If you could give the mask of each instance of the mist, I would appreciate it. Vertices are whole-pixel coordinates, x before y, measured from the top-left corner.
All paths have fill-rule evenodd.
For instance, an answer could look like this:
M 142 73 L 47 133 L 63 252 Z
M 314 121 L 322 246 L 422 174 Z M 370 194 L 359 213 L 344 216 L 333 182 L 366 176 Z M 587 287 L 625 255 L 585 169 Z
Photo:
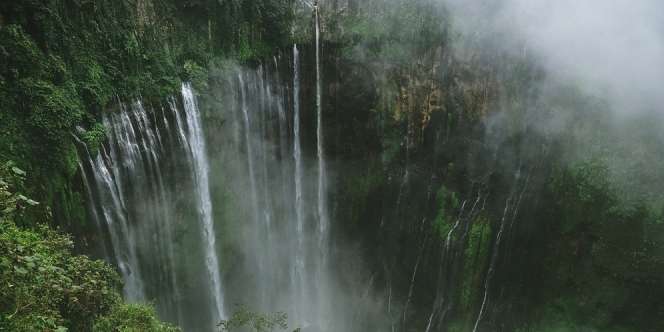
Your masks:
M 664 330 L 664 264 L 664 20 L 664 0 L 151 0 L 37 1 L 0 1 L 0 278 L 0 304 L 0 330 L 94 330 L 225 331 L 234 324 L 229 331 L 284 329 L 308 332 L 425 331 L 549 331 L 658 332 Z M 52 231 L 70 233 L 71 240 Z
M 514 49 L 514 54 L 533 53 L 551 76 L 564 80 L 571 80 L 588 93 L 609 98 L 616 112 L 629 113 L 640 111 L 661 110 L 661 104 L 664 100 L 664 85 L 660 84 L 664 73 L 664 3 L 655 0 L 629 1 L 616 0 L 608 1 L 597 0 L 583 1 L 506 0 L 490 5 L 483 1 L 467 1 L 449 0 L 445 2 L 452 9 L 454 24 L 467 34 L 490 34 L 501 43 L 512 46 L 522 43 L 521 49 Z
M 229 61 L 212 69 L 215 80 L 201 95 L 207 108 L 208 140 L 212 142 L 210 150 L 213 195 L 215 199 L 216 220 L 222 225 L 224 279 L 230 317 L 240 304 L 263 313 L 286 312 L 291 327 L 315 331 L 360 331 L 380 327 L 383 321 L 382 298 L 372 293 L 370 287 L 370 276 L 354 248 L 337 234 L 328 242 L 322 242 L 318 225 L 318 213 L 316 205 L 318 172 L 315 147 L 315 135 L 309 125 L 315 115 L 309 83 L 312 78 L 299 74 L 302 70 L 298 53 L 277 55 L 253 68 Z
M 449 26 L 455 43 L 452 50 L 459 63 L 475 65 L 467 56 L 478 50 L 490 54 L 487 61 L 503 75 L 494 82 L 499 85 L 510 79 L 512 67 L 502 68 L 498 59 L 502 56 L 524 62 L 545 73 L 516 97 L 522 108 L 486 101 L 490 108 L 485 119 L 486 133 L 478 150 L 469 153 L 480 156 L 488 150 L 494 154 L 489 166 L 471 166 L 488 173 L 498 171 L 513 177 L 511 192 L 539 192 L 543 187 L 530 188 L 527 179 L 549 152 L 540 149 L 540 136 L 560 142 L 562 163 L 572 164 L 592 158 L 603 158 L 613 175 L 613 180 L 631 200 L 653 191 L 662 180 L 658 173 L 645 175 L 629 161 L 636 145 L 652 153 L 651 146 L 642 145 L 644 140 L 662 141 L 660 136 L 653 136 L 661 126 L 653 125 L 640 138 L 629 135 L 637 120 L 652 113 L 664 99 L 664 89 L 658 82 L 664 73 L 664 42 L 661 17 L 663 6 L 654 1 L 638 3 L 593 1 L 583 3 L 509 0 L 498 3 L 449 0 L 435 3 L 440 11 L 418 23 L 405 22 L 414 13 L 401 13 L 399 8 L 409 9 L 407 1 L 369 1 L 364 5 L 386 15 L 368 18 L 404 36 L 433 28 L 442 34 Z M 364 259 L 385 259 L 364 256 L 338 233 L 333 235 L 336 242 L 331 259 L 334 271 L 323 265 L 315 227 L 307 227 L 298 235 L 294 224 L 296 200 L 294 194 L 293 123 L 289 122 L 294 116 L 292 55 L 282 53 L 280 58 L 251 69 L 234 64 L 222 70 L 225 82 L 219 90 L 225 92 L 222 118 L 227 120 L 219 140 L 225 143 L 218 168 L 223 175 L 219 187 L 230 187 L 234 216 L 224 219 L 241 236 L 228 240 L 230 251 L 239 254 L 230 265 L 226 276 L 231 302 L 242 301 L 264 311 L 286 310 L 294 323 L 313 330 L 350 331 L 381 327 L 402 318 L 386 317 L 385 312 L 392 290 L 372 285 L 374 271 L 368 271 Z M 316 141 L 312 128 L 313 105 L 304 103 L 301 108 L 310 131 L 303 133 L 304 148 L 302 181 L 307 225 L 315 225 L 316 165 L 312 143 Z M 364 65 L 370 65 L 378 77 L 381 69 L 425 63 L 416 45 L 405 44 L 400 51 L 372 54 L 369 45 L 361 42 L 353 48 L 355 60 Z M 403 295 L 393 305 L 400 307 L 405 325 L 411 294 Z M 304 279 L 293 281 L 301 259 L 307 267 Z M 330 174 L 340 173 L 346 165 L 339 161 L 330 167 Z M 524 134 L 523 142 L 513 145 L 508 142 L 517 134 Z M 311 93 L 313 80 L 301 84 Z M 441 262 L 441 270 L 454 268 L 448 262 Z M 403 183 L 409 182 L 407 160 Z M 270 219 L 272 229 L 259 224 Z M 526 98 L 530 90 L 535 96 L 530 100 Z M 417 264 L 411 282 L 415 284 Z M 298 252 L 307 253 L 306 257 L 298 257 Z M 255 127 L 247 134 L 246 126 Z M 242 113 L 244 103 L 249 113 Z

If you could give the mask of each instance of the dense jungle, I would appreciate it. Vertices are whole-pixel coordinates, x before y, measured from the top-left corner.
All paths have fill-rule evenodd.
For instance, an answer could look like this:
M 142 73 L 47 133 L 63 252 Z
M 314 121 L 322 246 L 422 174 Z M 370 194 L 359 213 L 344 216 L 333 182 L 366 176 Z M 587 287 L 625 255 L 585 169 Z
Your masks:
M 0 331 L 109 331 L 494 332 L 664 332 L 664 6 L 658 1 L 414 0 L 8 0 L 0 2 Z

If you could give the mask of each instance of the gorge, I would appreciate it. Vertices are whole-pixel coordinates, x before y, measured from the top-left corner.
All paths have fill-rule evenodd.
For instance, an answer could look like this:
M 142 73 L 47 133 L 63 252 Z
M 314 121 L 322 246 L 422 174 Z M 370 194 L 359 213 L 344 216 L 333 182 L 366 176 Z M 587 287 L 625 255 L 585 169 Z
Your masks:
M 0 325 L 6 331 L 427 331 L 565 331 L 652 332 L 664 330 L 664 164 L 664 116 L 661 107 L 664 42 L 659 3 L 647 0 L 634 4 L 562 1 L 352 0 L 125 0 L 55 0 L 46 2 L 22 1 L 0 4 Z

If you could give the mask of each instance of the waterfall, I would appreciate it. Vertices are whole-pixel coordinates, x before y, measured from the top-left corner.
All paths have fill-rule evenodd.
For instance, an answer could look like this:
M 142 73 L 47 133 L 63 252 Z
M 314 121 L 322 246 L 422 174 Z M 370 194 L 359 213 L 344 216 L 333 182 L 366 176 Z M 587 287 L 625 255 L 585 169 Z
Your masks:
M 107 227 L 115 262 L 124 281 L 123 294 L 129 301 L 139 301 L 144 299 L 144 293 L 142 280 L 138 266 L 138 261 L 135 248 L 131 240 L 133 235 L 129 231 L 123 201 L 121 201 L 118 187 L 101 154 L 93 158 L 84 144 L 76 137 L 77 141 L 84 151 L 84 157 L 92 171 L 92 177 L 88 176 L 87 171 L 83 164 L 79 163 L 88 198 L 88 206 L 93 219 L 98 228 Z M 105 204 L 96 204 L 93 200 L 95 196 Z
M 321 50 L 320 39 L 320 25 L 319 8 L 317 4 L 314 9 L 315 15 L 315 45 L 316 79 L 316 98 L 317 120 L 317 147 L 318 169 L 318 207 L 319 229 L 319 244 L 322 251 L 323 259 L 324 264 L 327 252 L 328 223 L 326 193 L 326 168 L 323 141 L 323 118 L 322 98 L 320 48 Z
M 288 122 L 286 110 L 282 102 L 277 103 L 279 140 L 279 147 L 280 145 L 279 155 L 280 159 L 284 159 L 290 157 L 290 146 L 288 140 Z M 284 198 L 290 194 L 289 189 L 289 176 L 288 167 L 282 167 L 281 177 L 283 194 L 282 194 Z M 281 79 L 279 71 L 279 59 L 275 56 L 273 58 L 275 74 L 275 82 L 280 83 Z M 284 87 L 280 85 L 277 90 L 277 97 L 284 95 Z M 296 48 L 295 44 L 293 48 Z
M 229 184 L 228 195 L 237 207 L 242 207 L 244 211 L 235 213 L 227 222 L 229 226 L 238 229 L 243 236 L 238 245 L 243 259 L 239 262 L 236 275 L 243 276 L 241 281 L 230 280 L 244 287 L 228 297 L 264 311 L 286 311 L 294 326 L 323 331 L 329 330 L 329 322 L 336 320 L 334 314 L 329 312 L 330 304 L 338 294 L 329 294 L 333 289 L 326 262 L 328 258 L 325 171 L 322 146 L 322 128 L 304 127 L 305 119 L 318 119 L 315 123 L 322 124 L 320 104 L 322 89 L 319 81 L 315 95 L 304 96 L 301 84 L 301 62 L 299 45 L 292 45 L 292 56 L 283 58 L 291 60 L 287 66 L 272 58 L 274 65 L 260 64 L 254 69 L 243 68 L 228 70 L 236 79 L 227 81 L 226 96 L 221 98 L 227 104 L 220 111 L 220 117 L 235 122 L 228 125 L 229 130 L 222 134 L 233 146 L 223 153 L 221 166 L 226 172 L 220 181 Z M 282 77 L 278 71 L 280 67 L 293 69 L 287 80 Z M 232 129 L 239 126 L 244 134 L 237 138 Z M 306 109 L 301 101 L 313 101 L 317 102 Z
M 98 226 L 109 260 L 117 265 L 125 282 L 125 296 L 135 302 L 153 301 L 161 317 L 179 325 L 186 331 L 209 331 L 227 314 L 226 300 L 244 304 L 260 312 L 287 311 L 291 325 L 317 331 L 355 330 L 349 318 L 356 314 L 347 295 L 339 292 L 330 264 L 326 186 L 327 177 L 323 145 L 322 90 L 319 23 L 316 17 L 316 87 L 303 96 L 300 51 L 295 44 L 286 66 L 277 57 L 270 59 L 274 64 L 259 64 L 256 69 L 238 68 L 228 70 L 220 100 L 226 105 L 212 110 L 205 119 L 221 119 L 217 132 L 206 136 L 215 142 L 215 147 L 205 140 L 203 119 L 192 86 L 185 82 L 181 87 L 181 98 L 170 97 L 163 107 L 135 102 L 103 115 L 108 138 L 98 154 L 90 155 L 81 141 L 79 152 L 91 218 Z M 227 265 L 228 276 L 222 279 L 219 254 L 222 245 L 236 258 Z M 218 226 L 232 233 L 221 242 L 217 239 Z M 291 75 L 280 76 L 279 67 L 292 69 Z M 304 125 L 311 118 L 310 127 Z
M 330 323 L 328 312 L 329 310 L 327 297 L 329 290 L 325 288 L 329 286 L 328 273 L 327 269 L 329 250 L 329 225 L 327 207 L 327 180 L 324 144 L 323 121 L 322 90 L 321 63 L 321 47 L 320 8 L 317 2 L 314 7 L 315 19 L 315 40 L 316 110 L 317 123 L 316 128 L 317 150 L 318 176 L 317 210 L 318 222 L 318 250 L 320 254 L 316 272 L 317 276 L 317 297 L 318 295 L 317 311 L 320 328 L 327 327 Z
M 138 100 L 128 105 L 119 102 L 119 109 L 104 113 L 102 117 L 107 139 L 96 154 L 91 154 L 85 144 L 76 138 L 89 217 L 95 224 L 103 241 L 99 246 L 106 259 L 117 266 L 124 281 L 124 297 L 132 302 L 154 302 L 161 318 L 180 325 L 186 330 L 212 330 L 224 316 L 223 295 L 217 253 L 208 174 L 209 168 L 200 115 L 190 84 L 183 84 L 181 88 L 183 111 L 179 111 L 177 98 L 169 98 L 168 107 L 152 108 Z M 199 287 L 206 284 L 210 287 Z
M 258 210 L 259 212 L 257 189 L 257 184 L 254 166 L 254 159 L 251 136 L 251 124 L 247 102 L 246 93 L 246 88 L 242 73 L 238 73 L 239 86 L 241 97 L 240 107 L 243 115 L 245 138 L 245 146 L 247 157 L 247 161 L 250 184 L 251 196 L 251 201 L 253 205 L 253 211 L 252 211 L 254 222 L 258 223 Z
M 305 262 L 304 253 L 304 221 L 305 215 L 303 197 L 303 166 L 301 146 L 300 125 L 300 73 L 299 52 L 296 44 L 293 48 L 293 132 L 294 139 L 293 158 L 295 165 L 294 169 L 295 199 L 295 205 L 297 246 L 295 249 L 295 259 L 294 274 L 291 282 L 293 289 L 297 289 L 297 284 L 302 285 L 301 288 L 305 288 L 304 268 Z M 300 309 L 297 316 L 301 315 Z M 301 298 L 296 299 L 301 301 Z
M 191 152 L 194 167 L 199 206 L 199 210 L 204 233 L 203 235 L 205 248 L 205 260 L 208 274 L 211 281 L 216 313 L 216 319 L 224 318 L 223 292 L 222 293 L 218 259 L 216 251 L 214 226 L 212 215 L 212 205 L 209 184 L 209 169 L 206 151 L 206 147 L 201 124 L 200 114 L 189 82 L 182 85 L 182 92 L 187 125 L 189 129 L 189 145 Z
M 494 245 L 493 252 L 491 256 L 490 264 L 484 281 L 483 294 L 482 301 L 479 312 L 472 331 L 475 332 L 478 330 L 481 321 L 486 307 L 492 278 L 495 272 L 496 264 L 498 256 L 498 250 L 500 247 L 502 237 L 505 226 L 508 213 L 512 199 L 512 195 L 506 200 L 503 216 L 500 222 L 500 226 Z

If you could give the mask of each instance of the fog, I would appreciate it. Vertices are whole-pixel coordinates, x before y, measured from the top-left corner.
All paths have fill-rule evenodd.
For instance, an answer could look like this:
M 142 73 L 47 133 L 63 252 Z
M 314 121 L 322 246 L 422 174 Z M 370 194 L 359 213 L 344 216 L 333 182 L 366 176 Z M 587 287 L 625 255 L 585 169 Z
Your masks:
M 465 56 L 464 49 L 471 47 L 482 49 L 493 56 L 507 55 L 513 59 L 520 59 L 542 70 L 543 76 L 528 83 L 536 96 L 521 111 L 505 104 L 493 110 L 486 121 L 490 130 L 486 142 L 499 142 L 509 135 L 507 128 L 526 129 L 562 143 L 560 158 L 572 165 L 591 160 L 601 161 L 610 171 L 612 184 L 620 189 L 622 199 L 634 201 L 656 197 L 664 178 L 656 169 L 661 169 L 662 126 L 664 122 L 664 85 L 661 81 L 664 76 L 664 3 L 656 0 L 630 1 L 617 0 L 561 1 L 527 0 L 477 1 L 445 0 L 437 2 L 447 7 L 451 14 L 453 28 L 461 35 L 464 46 L 456 48 L 460 59 Z M 509 68 L 501 68 L 497 63 L 505 78 L 515 74 Z
M 661 82 L 664 72 L 664 3 L 656 0 L 629 1 L 625 0 L 591 0 L 585 1 L 563 0 L 556 1 L 536 0 L 506 0 L 490 5 L 483 1 L 446 0 L 453 13 L 454 24 L 468 34 L 489 33 L 507 45 L 522 42 L 524 47 L 515 52 L 532 52 L 551 75 L 564 80 L 573 80 L 588 93 L 607 96 L 614 104 L 614 109 L 624 113 L 639 110 L 661 109 L 660 105 L 664 100 L 664 86 Z
M 207 137 L 211 143 L 212 183 L 215 200 L 216 220 L 223 225 L 223 250 L 224 287 L 229 305 L 226 316 L 233 315 L 235 304 L 240 304 L 262 313 L 283 312 L 289 316 L 289 326 L 307 331 L 360 331 L 376 329 L 383 320 L 375 317 L 382 315 L 381 297 L 375 297 L 369 290 L 370 278 L 356 252 L 340 238 L 336 236 L 328 242 L 321 239 L 317 203 L 318 173 L 313 127 L 305 126 L 316 113 L 312 103 L 311 87 L 300 90 L 300 65 L 294 54 L 283 54 L 252 68 L 229 62 L 213 70 L 217 82 L 211 86 L 206 102 L 209 106 Z
M 633 138 L 634 116 L 622 123 L 625 115 L 643 116 L 657 110 L 664 97 L 664 86 L 658 82 L 664 75 L 664 6 L 656 1 L 584 1 L 505 0 L 496 4 L 488 1 L 436 0 L 441 6 L 440 16 L 450 14 L 452 35 L 461 34 L 453 48 L 459 61 L 464 62 L 470 48 L 527 61 L 545 72 L 545 79 L 532 81 L 538 94 L 533 100 L 523 100 L 524 108 L 516 110 L 494 104 L 485 121 L 488 131 L 484 144 L 498 146 L 507 139 L 510 130 L 533 130 L 542 136 L 560 138 L 567 135 L 572 137 L 563 148 L 571 163 L 606 152 L 606 146 L 611 146 L 610 166 L 618 184 L 629 190 L 626 180 L 638 177 L 654 186 L 663 179 L 656 172 L 647 177 L 631 164 L 626 162 L 637 145 L 653 153 L 641 143 L 661 127 L 657 125 L 642 130 L 647 134 Z M 263 311 L 285 310 L 289 313 L 293 324 L 314 330 L 349 331 L 370 330 L 389 320 L 380 310 L 385 308 L 386 294 L 370 294 L 371 283 L 361 258 L 348 259 L 356 253 L 340 239 L 332 257 L 333 272 L 324 262 L 320 251 L 331 250 L 317 243 L 316 227 L 308 226 L 298 233 L 296 212 L 293 118 L 293 81 L 285 76 L 293 74 L 291 54 L 254 70 L 234 66 L 224 69 L 225 90 L 231 94 L 224 96 L 227 124 L 223 141 L 229 142 L 218 172 L 225 172 L 223 183 L 231 187 L 236 216 L 225 220 L 236 226 L 242 236 L 229 240 L 234 253 L 240 253 L 237 261 L 229 263 L 226 286 L 233 301 L 243 301 Z M 316 225 L 315 204 L 317 176 L 315 154 L 311 147 L 304 153 L 302 178 L 306 225 Z M 543 152 L 533 145 L 526 149 L 511 146 L 497 153 L 495 162 L 515 174 L 532 167 L 523 164 L 543 156 Z M 408 3 L 396 0 L 365 2 L 367 8 L 379 9 L 371 19 L 397 30 L 408 29 L 408 15 L 392 22 L 394 12 L 382 19 L 374 17 Z M 353 50 L 361 63 L 370 61 L 367 49 L 361 44 Z M 411 56 L 402 63 L 417 62 L 417 51 L 410 49 L 395 56 Z M 520 124 L 509 113 L 521 112 Z M 303 105 L 303 112 L 314 113 L 310 105 Z M 579 113 L 588 113 L 581 123 L 577 123 Z M 511 75 L 510 68 L 501 68 L 503 75 Z M 310 131 L 307 139 L 310 145 L 315 139 Z M 522 150 L 532 152 L 531 157 L 520 155 Z M 647 191 L 646 187 L 636 182 L 639 191 Z M 298 276 L 298 268 L 303 268 L 304 276 Z
M 216 234 L 218 238 L 224 297 L 227 301 L 225 316 L 233 312 L 233 304 L 243 304 L 262 312 L 284 311 L 289 315 L 291 326 L 313 331 L 383 331 L 390 320 L 385 311 L 387 295 L 376 289 L 359 252 L 336 234 L 329 243 L 321 242 L 318 225 L 322 219 L 316 201 L 320 183 L 316 159 L 312 96 L 311 77 L 299 95 L 296 53 L 275 56 L 252 70 L 229 62 L 212 71 L 209 90 L 200 92 L 210 165 L 210 185 Z M 460 33 L 462 42 L 455 47 L 459 61 L 465 61 L 465 47 L 474 47 L 517 58 L 531 59 L 546 72 L 546 79 L 535 82 L 539 94 L 533 103 L 526 105 L 522 129 L 529 126 L 544 136 L 570 135 L 572 143 L 566 146 L 572 161 L 591 156 L 587 151 L 605 151 L 595 145 L 611 146 L 611 171 L 629 195 L 637 191 L 650 195 L 660 189 L 664 181 L 658 172 L 640 173 L 647 167 L 657 170 L 663 164 L 657 143 L 663 141 L 660 123 L 644 123 L 642 117 L 663 109 L 664 85 L 660 81 L 664 75 L 664 2 L 649 0 L 638 1 L 506 0 L 495 3 L 491 1 L 433 0 L 447 7 L 440 15 L 450 14 L 453 34 Z M 496 106 L 486 119 L 489 143 L 499 145 L 508 134 L 506 128 L 515 126 L 507 108 Z M 562 86 L 572 86 L 590 97 L 603 101 L 596 103 L 581 103 L 544 110 L 551 100 L 561 97 Z M 575 113 L 590 108 L 606 108 L 605 117 L 590 115 L 582 125 L 575 123 Z M 516 160 L 504 164 L 521 167 L 521 157 L 505 153 L 499 158 Z M 386 9 L 404 0 L 371 2 L 374 7 Z M 416 51 L 408 50 L 393 57 L 415 57 Z M 602 120 L 607 117 L 615 121 L 600 126 L 591 120 Z M 300 134 L 296 128 L 296 120 L 306 122 Z M 368 52 L 359 47 L 353 51 L 365 57 Z M 169 128 L 165 115 L 160 127 Z M 173 305 L 178 310 L 188 303 Z M 179 119 L 176 111 L 168 117 Z M 165 257 L 173 267 L 173 257 Z M 299 106 L 306 115 L 296 113 Z M 385 25 L 404 23 L 393 21 Z

